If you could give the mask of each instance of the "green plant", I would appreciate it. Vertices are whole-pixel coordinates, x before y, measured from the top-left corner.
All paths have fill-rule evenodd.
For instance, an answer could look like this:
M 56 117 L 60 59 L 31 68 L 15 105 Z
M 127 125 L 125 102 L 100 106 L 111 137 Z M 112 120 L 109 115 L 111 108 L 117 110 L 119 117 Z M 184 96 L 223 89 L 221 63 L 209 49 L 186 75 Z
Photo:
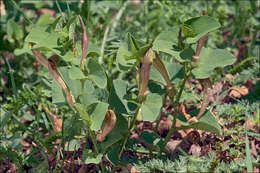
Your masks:
M 125 41 L 121 42 L 117 55 L 116 61 L 117 67 L 121 72 L 126 72 L 132 69 L 136 70 L 135 77 L 136 82 L 131 88 L 121 79 L 114 80 L 107 74 L 102 66 L 97 61 L 99 53 L 93 44 L 89 41 L 84 23 L 80 16 L 71 15 L 70 17 L 59 17 L 51 24 L 34 27 L 25 39 L 25 45 L 28 45 L 37 61 L 46 68 L 54 79 L 51 84 L 52 92 L 52 102 L 58 104 L 62 104 L 66 102 L 69 104 L 77 119 L 81 121 L 80 129 L 78 136 L 89 136 L 93 143 L 94 149 L 92 154 L 90 149 L 85 149 L 83 156 L 83 163 L 99 163 L 105 155 L 114 165 L 124 165 L 121 158 L 123 152 L 129 136 L 135 127 L 138 119 L 152 122 L 159 118 L 163 102 L 169 97 L 170 101 L 174 104 L 174 109 L 177 110 L 182 93 L 187 79 L 192 77 L 199 80 L 203 88 L 203 94 L 202 107 L 197 114 L 195 110 L 192 119 L 187 120 L 183 115 L 179 115 L 175 112 L 173 119 L 173 124 L 165 140 L 158 136 L 152 141 L 145 141 L 150 151 L 155 150 L 155 155 L 160 155 L 164 152 L 168 152 L 164 148 L 174 131 L 191 128 L 203 130 L 215 133 L 221 135 L 221 129 L 214 117 L 206 109 L 208 105 L 208 90 L 211 86 L 209 77 L 213 74 L 216 67 L 221 68 L 227 65 L 234 63 L 235 59 L 229 52 L 219 49 L 212 49 L 208 47 L 204 47 L 208 37 L 208 33 L 215 30 L 221 26 L 213 17 L 203 16 L 190 19 L 179 26 L 174 26 L 169 31 L 164 31 L 155 38 L 152 42 L 145 44 L 136 40 L 129 32 Z M 75 39 L 76 30 L 79 30 L 79 23 L 82 29 L 82 41 Z M 160 59 L 163 54 L 173 59 L 169 62 Z M 94 134 L 103 127 L 103 131 L 96 138 Z M 182 126 L 180 128 L 175 126 L 177 119 L 181 122 Z M 76 146 L 79 141 L 70 136 L 70 140 L 76 142 L 73 146 Z M 155 87 L 164 89 L 159 93 Z M 101 161 L 100 170 L 105 171 Z M 30 52 L 29 48 L 25 48 L 27 52 Z M 62 130 L 62 137 L 66 136 Z M 46 56 L 51 56 L 47 60 Z

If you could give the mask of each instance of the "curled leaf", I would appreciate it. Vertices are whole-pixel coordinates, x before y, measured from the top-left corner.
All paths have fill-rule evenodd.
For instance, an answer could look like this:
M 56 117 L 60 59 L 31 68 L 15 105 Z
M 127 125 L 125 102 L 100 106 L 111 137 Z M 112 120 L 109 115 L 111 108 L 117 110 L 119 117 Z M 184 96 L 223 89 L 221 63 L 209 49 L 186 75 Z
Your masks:
M 38 51 L 34 50 L 32 50 L 32 51 L 35 56 L 36 60 L 48 70 L 51 75 L 59 84 L 62 88 L 66 96 L 67 102 L 68 102 L 70 106 L 74 106 L 75 102 L 74 96 L 70 93 L 68 88 L 58 71 L 57 69 L 58 57 L 59 56 L 52 56 L 48 61 L 47 58 Z
M 107 112 L 104 121 L 105 119 L 105 125 L 103 130 L 102 133 L 97 135 L 97 141 L 101 142 L 105 140 L 106 136 L 110 133 L 115 126 L 116 122 L 116 116 L 114 111 L 112 110 L 108 110 Z

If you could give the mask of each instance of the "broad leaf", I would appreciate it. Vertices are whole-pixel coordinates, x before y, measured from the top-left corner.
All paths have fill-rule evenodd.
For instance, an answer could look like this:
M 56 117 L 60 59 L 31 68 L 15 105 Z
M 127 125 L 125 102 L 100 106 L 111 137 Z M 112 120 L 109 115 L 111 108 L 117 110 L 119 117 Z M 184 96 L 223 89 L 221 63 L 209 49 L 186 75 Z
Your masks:
M 92 150 L 87 149 L 85 150 L 84 151 L 82 157 L 84 164 L 91 164 L 89 163 L 99 164 L 102 160 L 103 155 L 102 154 L 98 154 L 96 157 L 94 154 L 92 151 Z
M 194 43 L 200 39 L 203 36 L 208 33 L 217 29 L 221 26 L 219 22 L 213 18 L 209 16 L 202 16 L 200 17 L 196 17 L 188 20 L 184 22 L 184 25 L 191 27 L 192 31 L 194 31 L 196 35 L 196 36 L 187 38 L 187 41 L 190 45 L 190 43 Z
M 96 90 L 92 81 L 86 80 L 84 84 L 84 88 L 82 102 L 86 108 L 88 106 L 91 104 L 95 103 L 99 101 L 98 93 L 97 92 L 97 88 Z
M 179 49 L 178 48 L 178 43 L 179 27 L 176 26 L 171 29 L 167 31 L 165 31 L 159 34 L 159 35 L 155 40 L 153 44 L 153 50 L 158 51 L 160 51 L 169 54 L 173 56 L 177 56 L 178 54 Z
M 162 106 L 162 97 L 160 95 L 153 93 L 151 93 L 147 95 L 146 100 L 144 105 L 142 105 L 141 110 L 142 110 L 141 114 L 142 116 L 142 120 L 146 121 L 150 121 L 151 122 L 155 121 L 157 117 L 159 114 L 160 110 Z
M 126 42 L 121 42 L 120 46 L 118 50 L 116 60 L 118 67 L 118 69 L 122 71 L 126 71 L 130 69 L 133 65 L 135 63 L 135 59 L 130 60 L 126 60 L 128 56 L 129 57 L 133 54 L 128 50 L 128 46 Z
M 177 118 L 182 125 L 179 129 L 178 127 L 177 130 L 186 129 L 192 128 L 205 131 L 214 133 L 221 136 L 222 132 L 221 128 L 216 119 L 211 113 L 210 111 L 206 111 L 202 116 L 199 121 L 190 125 L 188 123 L 184 115 L 179 115 Z M 194 113 L 195 114 L 197 113 L 197 109 Z
M 90 125 L 91 130 L 97 131 L 97 130 L 101 129 L 102 124 L 105 117 L 106 113 L 108 109 L 108 104 L 103 102 L 97 102 L 99 103 L 95 103 L 89 106 L 88 105 L 88 110 L 90 106 L 91 108 L 89 109 L 93 109 L 91 111 L 91 113 L 89 113 L 91 120 L 91 127 Z
M 50 32 L 50 33 L 46 31 L 47 27 L 48 26 L 39 26 L 32 29 L 32 30 L 25 39 L 25 42 L 30 42 L 36 44 L 32 47 L 35 48 L 46 48 L 50 50 L 51 50 L 56 53 L 57 52 L 59 52 L 53 48 L 59 48 L 58 41 L 58 39 L 61 35 L 57 32 Z
M 77 79 L 82 79 L 86 78 L 86 77 L 80 69 L 80 68 L 73 66 L 69 69 L 69 75 L 70 79 L 74 80 Z
M 119 80 L 114 80 L 111 89 L 110 93 L 109 98 L 110 109 L 113 109 L 117 115 L 120 114 L 128 114 L 132 111 L 135 110 L 135 106 L 133 103 L 129 103 L 130 98 L 131 96 L 126 94 L 127 89 L 127 85 L 125 81 L 118 79 Z M 128 101 L 127 97 L 128 96 L 129 100 Z
M 87 69 L 89 73 L 88 72 L 88 77 L 100 88 L 105 88 L 107 84 L 107 79 L 106 74 L 102 66 L 95 60 L 91 58 L 90 57 L 87 61 L 86 66 Z
M 192 71 L 196 79 L 202 79 L 210 77 L 210 76 L 215 68 L 220 67 L 225 67 L 225 66 L 233 64 L 236 60 L 235 56 L 226 50 L 222 49 L 216 49 L 206 48 L 202 48 L 201 52 L 200 53 L 200 58 L 197 64 L 197 65 Z

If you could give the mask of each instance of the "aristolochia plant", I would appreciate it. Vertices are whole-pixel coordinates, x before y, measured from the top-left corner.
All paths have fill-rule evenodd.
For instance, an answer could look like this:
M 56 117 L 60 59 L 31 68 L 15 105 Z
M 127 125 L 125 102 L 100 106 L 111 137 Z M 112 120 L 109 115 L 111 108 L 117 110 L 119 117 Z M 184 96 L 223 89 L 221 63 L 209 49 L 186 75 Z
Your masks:
M 25 43 L 29 48 L 25 47 L 23 52 L 32 52 L 37 61 L 46 68 L 54 80 L 51 82 L 52 102 L 59 105 L 67 102 L 80 120 L 85 124 L 81 129 L 87 129 L 86 135 L 92 139 L 94 151 L 86 150 L 83 155 L 83 163 L 100 163 L 104 156 L 115 165 L 121 164 L 121 157 L 131 133 L 136 126 L 138 120 L 154 122 L 160 118 L 163 104 L 168 97 L 174 106 L 174 113 L 172 126 L 165 139 L 154 133 L 144 133 L 140 134 L 148 150 L 158 155 L 168 151 L 165 147 L 174 131 L 191 128 L 203 130 L 221 135 L 221 128 L 215 118 L 207 108 L 209 101 L 209 90 L 211 86 L 210 76 L 214 73 L 215 68 L 222 68 L 235 62 L 235 57 L 227 51 L 222 49 L 215 49 L 205 46 L 209 33 L 219 28 L 220 24 L 212 17 L 204 16 L 193 18 L 160 34 L 150 43 L 142 45 L 129 33 L 124 41 L 122 41 L 115 62 L 119 71 L 124 72 L 134 69 L 136 73 L 136 88 L 129 88 L 127 82 L 120 79 L 114 80 L 108 75 L 102 65 L 98 63 L 99 50 L 89 42 L 86 29 L 83 21 L 80 16 L 71 16 L 65 24 L 64 18 L 57 18 L 51 25 L 35 26 L 26 38 Z M 199 81 L 203 89 L 203 96 L 200 111 L 189 119 L 183 115 L 179 115 L 177 110 L 187 78 L 193 78 Z M 172 57 L 172 62 L 164 61 L 162 56 L 166 54 Z M 82 40 L 76 39 L 80 34 L 76 34 L 81 28 L 82 34 Z M 180 127 L 175 126 L 177 120 L 181 123 Z M 180 87 L 176 87 L 176 83 L 181 83 Z M 150 138 L 154 140 L 144 140 Z

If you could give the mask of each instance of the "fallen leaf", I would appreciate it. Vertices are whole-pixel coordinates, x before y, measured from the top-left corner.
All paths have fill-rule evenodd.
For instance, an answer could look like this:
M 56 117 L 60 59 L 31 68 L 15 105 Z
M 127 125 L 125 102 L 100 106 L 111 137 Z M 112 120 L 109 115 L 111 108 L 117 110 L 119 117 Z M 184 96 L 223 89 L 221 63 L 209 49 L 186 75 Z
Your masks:
M 194 155 L 198 157 L 201 155 L 201 147 L 197 144 L 192 144 L 190 148 L 189 153 L 190 154 Z
M 230 88 L 231 92 L 230 91 L 229 95 L 236 98 L 241 98 L 239 97 L 244 96 L 248 94 L 249 92 L 247 87 L 243 86 L 239 87 L 240 86 L 234 86 Z

